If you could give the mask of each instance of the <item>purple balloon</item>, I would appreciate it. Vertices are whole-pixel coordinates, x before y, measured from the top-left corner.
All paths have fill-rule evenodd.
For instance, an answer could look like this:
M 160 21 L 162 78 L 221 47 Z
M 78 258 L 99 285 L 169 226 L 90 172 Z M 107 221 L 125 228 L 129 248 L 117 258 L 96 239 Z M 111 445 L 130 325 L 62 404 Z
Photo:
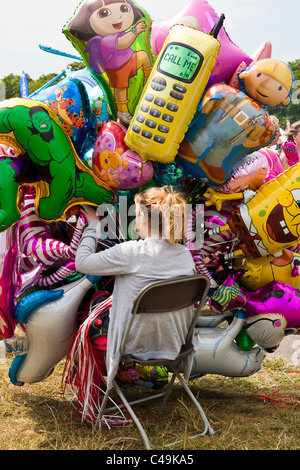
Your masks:
M 16 291 L 18 287 L 17 259 L 18 251 L 18 247 L 16 231 L 16 225 L 3 232 L 0 232 L 0 311 L 0 336 L 6 339 L 12 337 L 17 321 L 14 316 L 14 312 L 16 301 Z

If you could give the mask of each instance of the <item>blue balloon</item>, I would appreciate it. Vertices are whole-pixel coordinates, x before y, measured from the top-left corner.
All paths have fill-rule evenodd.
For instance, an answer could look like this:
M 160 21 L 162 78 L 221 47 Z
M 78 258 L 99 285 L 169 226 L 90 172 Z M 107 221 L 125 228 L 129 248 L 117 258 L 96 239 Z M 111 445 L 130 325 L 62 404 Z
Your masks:
M 78 78 L 74 78 L 67 74 L 67 77 L 53 85 L 39 90 L 31 95 L 30 98 L 44 103 L 50 108 L 55 115 L 59 118 L 66 133 L 71 139 L 78 154 L 80 155 L 81 148 L 92 124 L 92 118 L 89 97 L 85 86 Z

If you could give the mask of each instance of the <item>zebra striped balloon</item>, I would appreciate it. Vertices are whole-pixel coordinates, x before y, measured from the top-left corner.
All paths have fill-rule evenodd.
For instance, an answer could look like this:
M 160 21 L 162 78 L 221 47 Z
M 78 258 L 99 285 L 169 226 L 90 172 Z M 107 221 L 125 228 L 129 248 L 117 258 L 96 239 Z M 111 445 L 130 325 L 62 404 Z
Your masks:
M 21 273 L 27 272 L 40 265 L 42 275 L 48 269 L 58 266 L 58 268 L 54 273 L 40 277 L 37 283 L 41 286 L 49 286 L 61 281 L 75 272 L 75 259 L 76 253 L 85 224 L 85 220 L 82 214 L 79 217 L 69 246 L 68 245 L 54 238 L 48 225 L 41 220 L 37 215 L 35 209 L 35 189 L 31 187 L 21 188 L 24 194 L 24 198 L 20 207 L 21 217 L 18 226 L 18 236 L 20 256 L 19 269 Z
M 210 280 L 210 287 L 213 288 L 217 287 L 217 284 L 213 278 L 209 269 L 207 260 L 221 252 L 222 254 L 232 251 L 235 244 L 236 238 L 230 230 L 228 230 L 218 233 L 213 233 L 213 229 L 214 229 L 227 224 L 228 220 L 231 216 L 231 210 L 235 207 L 229 206 L 218 212 L 215 207 L 210 208 L 204 207 L 204 238 L 203 245 L 197 250 L 190 249 L 192 255 L 194 260 L 197 272 L 206 275 Z M 192 247 L 192 241 L 189 235 L 195 232 L 195 226 L 198 213 L 196 209 L 193 212 L 191 217 L 188 222 L 187 241 L 186 247 Z M 219 266 L 215 266 L 216 269 Z

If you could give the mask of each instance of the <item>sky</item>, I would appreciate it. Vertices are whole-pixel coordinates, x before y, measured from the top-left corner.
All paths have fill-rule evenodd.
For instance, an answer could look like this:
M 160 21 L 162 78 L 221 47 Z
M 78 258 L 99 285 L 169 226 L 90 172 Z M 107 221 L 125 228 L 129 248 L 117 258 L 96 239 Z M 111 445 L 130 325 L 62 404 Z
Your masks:
M 11 73 L 21 76 L 22 70 L 32 78 L 36 79 L 43 74 L 54 73 L 60 73 L 74 59 L 64 58 L 42 51 L 38 45 L 46 46 L 78 56 L 78 52 L 62 32 L 63 26 L 73 15 L 81 0 L 14 0 L 0 0 L 1 10 L 0 73 L 0 79 Z M 300 59 L 299 34 L 299 15 L 300 11 L 299 0 L 209 0 L 209 5 L 220 16 L 223 12 L 226 18 L 224 25 L 227 33 L 231 40 L 250 56 L 264 43 L 268 41 L 272 43 L 272 57 L 285 62 Z M 154 21 L 168 18 L 177 13 L 190 1 L 202 3 L 206 0 L 140 0 L 135 1 L 149 13 Z

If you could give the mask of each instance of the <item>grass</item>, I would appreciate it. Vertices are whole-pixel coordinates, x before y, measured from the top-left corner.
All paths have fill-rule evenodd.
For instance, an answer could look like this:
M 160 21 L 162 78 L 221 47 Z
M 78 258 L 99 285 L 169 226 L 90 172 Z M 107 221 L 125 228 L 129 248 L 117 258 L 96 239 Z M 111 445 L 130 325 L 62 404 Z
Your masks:
M 260 371 L 248 378 L 231 378 L 214 375 L 207 375 L 192 382 L 192 390 L 197 396 L 215 432 L 214 436 L 206 436 L 191 440 L 186 437 L 197 432 L 202 423 L 186 395 L 182 395 L 181 387 L 176 385 L 176 391 L 171 397 L 164 416 L 158 417 L 157 412 L 159 403 L 155 400 L 142 407 L 139 415 L 146 428 L 154 449 L 163 450 L 166 443 L 184 439 L 183 443 L 173 448 L 183 450 L 300 450 L 299 418 L 300 414 L 300 366 L 293 366 L 278 358 L 274 358 L 270 355 L 263 363 Z M 64 361 L 59 364 L 52 375 L 46 380 L 36 384 L 17 387 L 11 384 L 8 377 L 9 362 L 0 366 L 0 450 L 141 450 L 144 446 L 135 425 L 117 426 L 111 429 L 101 428 L 96 436 L 92 436 L 92 426 L 88 423 L 83 423 L 74 416 L 73 409 L 68 398 L 63 396 L 61 382 L 63 373 Z M 145 392 L 133 387 L 131 393 L 137 394 Z

